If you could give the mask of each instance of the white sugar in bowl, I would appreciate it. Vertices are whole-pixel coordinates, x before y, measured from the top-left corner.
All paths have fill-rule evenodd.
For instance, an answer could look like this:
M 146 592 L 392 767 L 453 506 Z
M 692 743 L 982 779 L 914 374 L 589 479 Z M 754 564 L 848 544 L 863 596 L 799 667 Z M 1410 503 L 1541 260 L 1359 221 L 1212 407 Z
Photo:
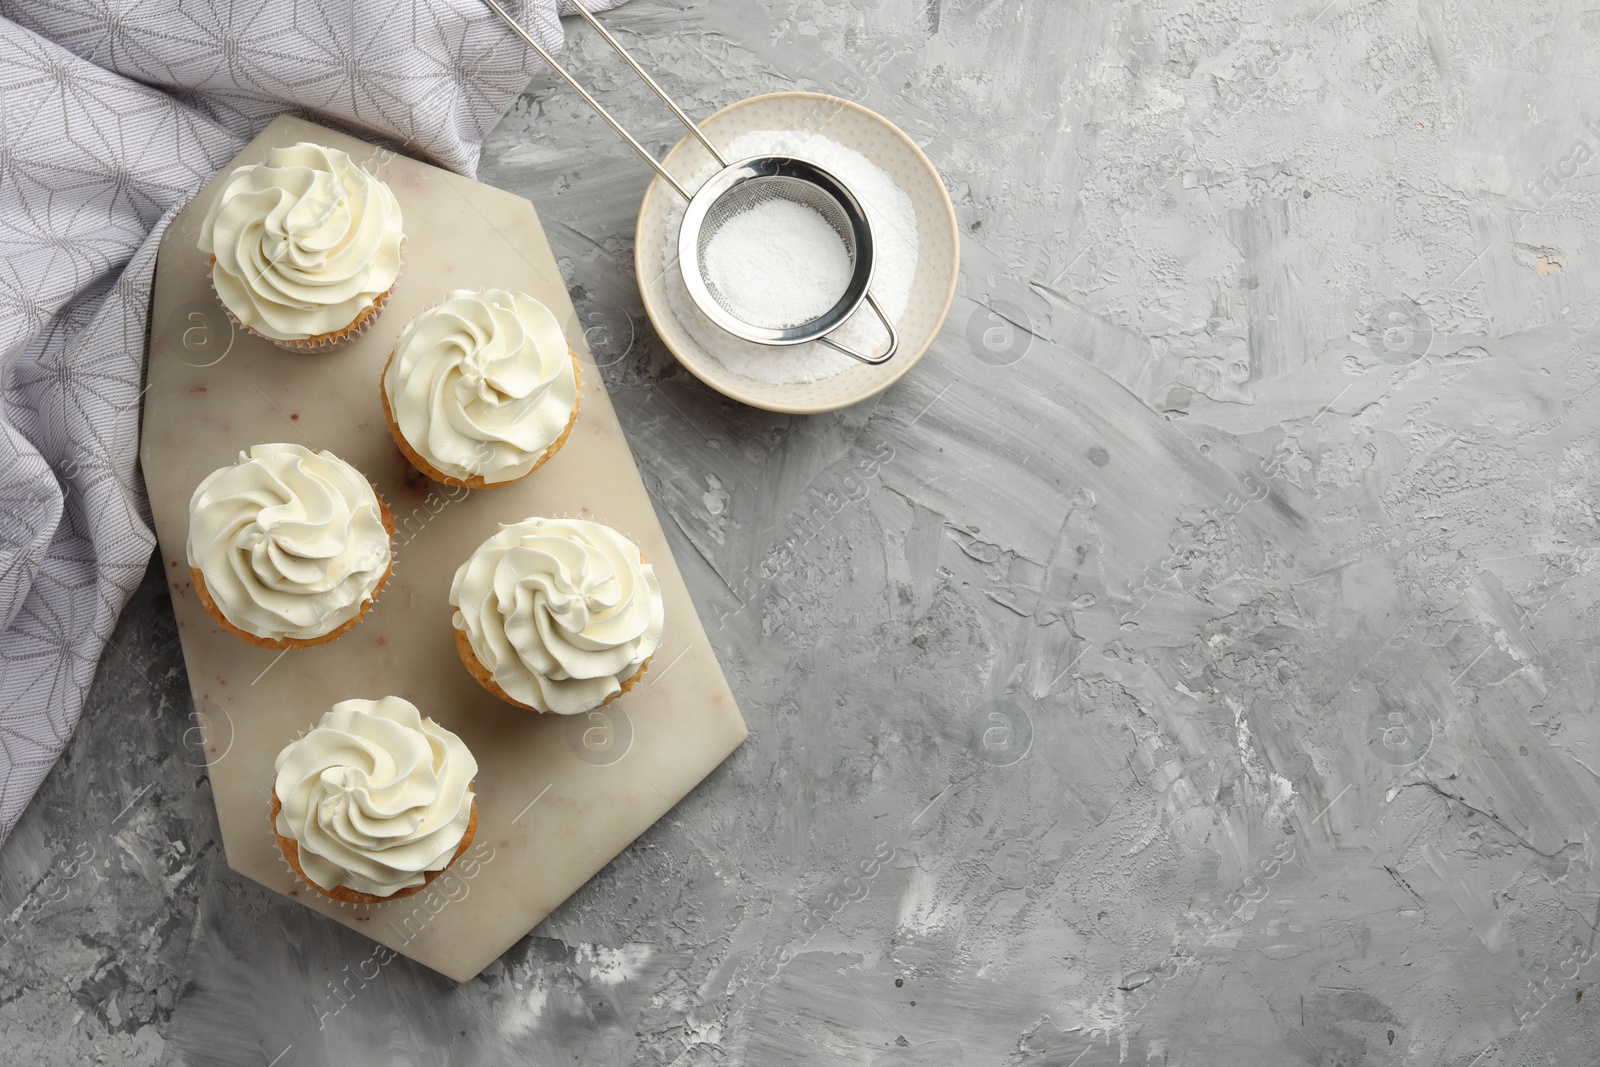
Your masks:
M 722 330 L 702 314 L 687 294 L 679 251 L 679 224 L 684 216 L 683 198 L 659 176 L 651 183 L 641 205 L 635 236 L 635 269 L 646 312 L 668 349 L 697 378 L 732 399 L 771 411 L 813 413 L 842 409 L 878 394 L 905 375 L 933 343 L 953 302 L 959 266 L 958 230 L 953 206 L 934 166 L 908 136 L 881 116 L 853 102 L 817 93 L 787 92 L 749 98 L 719 111 L 698 125 L 707 139 L 722 148 L 758 131 L 799 131 L 816 135 L 863 156 L 909 199 L 916 226 L 914 261 L 901 266 L 904 307 L 893 320 L 899 346 L 892 358 L 876 366 L 837 356 L 824 363 L 820 341 L 788 349 L 753 345 Z M 700 140 L 687 133 L 661 163 L 683 185 L 719 167 Z M 785 359 L 811 361 L 787 369 L 800 376 L 838 367 L 836 372 L 807 381 L 770 380 L 791 375 L 764 362 Z M 884 248 L 899 235 L 879 234 L 877 279 L 885 278 Z M 852 316 L 870 322 L 875 308 L 864 302 Z M 852 184 L 851 191 L 871 204 L 870 191 Z M 852 332 L 872 345 L 872 333 L 859 327 Z M 835 337 L 849 333 L 856 324 L 852 318 Z

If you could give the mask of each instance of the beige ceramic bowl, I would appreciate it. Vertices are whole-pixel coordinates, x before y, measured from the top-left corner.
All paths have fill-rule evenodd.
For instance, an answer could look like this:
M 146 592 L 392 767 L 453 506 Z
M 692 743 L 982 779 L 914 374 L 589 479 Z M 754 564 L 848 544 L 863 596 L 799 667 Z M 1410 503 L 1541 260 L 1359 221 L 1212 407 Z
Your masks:
M 855 365 L 836 375 L 802 384 L 769 384 L 730 371 L 678 321 L 667 296 L 663 263 L 676 270 L 677 226 L 668 224 L 680 199 L 659 177 L 652 181 L 642 202 L 635 237 L 635 269 L 647 315 L 671 352 L 697 378 L 728 397 L 765 410 L 812 414 L 845 408 L 880 393 L 908 372 L 927 350 L 943 324 L 955 294 L 959 260 L 957 225 L 952 203 L 933 165 L 911 139 L 886 119 L 857 104 L 819 93 L 788 92 L 754 97 L 722 109 L 700 124 L 712 142 L 721 146 L 746 133 L 761 130 L 812 130 L 861 153 L 891 176 L 912 200 L 918 220 L 920 258 L 906 310 L 898 322 L 901 340 L 898 355 L 882 366 Z M 710 154 L 688 133 L 663 160 L 666 170 L 685 181 L 711 165 Z M 865 305 L 856 314 L 872 315 Z

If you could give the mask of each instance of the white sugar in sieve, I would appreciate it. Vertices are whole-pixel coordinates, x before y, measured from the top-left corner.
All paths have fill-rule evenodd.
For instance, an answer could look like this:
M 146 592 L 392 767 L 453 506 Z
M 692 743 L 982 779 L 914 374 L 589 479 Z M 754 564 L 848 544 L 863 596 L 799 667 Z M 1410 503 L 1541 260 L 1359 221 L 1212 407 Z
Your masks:
M 788 346 L 817 341 L 871 366 L 886 363 L 899 349 L 898 331 L 870 292 L 874 268 L 874 243 L 871 222 L 859 201 L 841 180 L 813 162 L 786 156 L 758 156 L 730 163 L 695 124 L 578 0 L 571 4 L 643 80 L 722 166 L 692 195 L 495 0 L 483 1 L 608 123 L 688 204 L 679 235 L 679 268 L 691 299 L 710 322 L 733 336 L 761 345 Z M 705 250 L 721 227 L 745 212 L 776 199 L 790 200 L 817 213 L 840 238 L 852 267 L 845 291 L 828 310 L 805 323 L 779 328 L 750 323 L 740 317 L 706 272 Z M 863 354 L 832 340 L 828 335 L 848 320 L 865 300 L 888 332 L 887 348 L 878 355 Z

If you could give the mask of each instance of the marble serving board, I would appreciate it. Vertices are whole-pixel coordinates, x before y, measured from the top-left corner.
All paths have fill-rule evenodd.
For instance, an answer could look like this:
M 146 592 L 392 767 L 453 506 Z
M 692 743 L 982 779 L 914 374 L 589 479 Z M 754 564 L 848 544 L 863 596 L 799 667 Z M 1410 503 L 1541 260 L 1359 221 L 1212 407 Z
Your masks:
M 154 292 L 141 458 L 199 720 L 227 859 L 232 869 L 460 982 L 482 971 L 682 798 L 742 742 L 747 732 L 662 532 L 536 214 L 527 201 L 296 118 L 275 120 L 225 169 L 265 160 L 270 148 L 308 140 L 342 149 L 391 186 L 405 214 L 404 267 L 387 307 L 363 337 L 327 355 L 291 354 L 230 326 L 209 285 L 207 259 L 196 247 L 197 232 L 221 175 L 173 221 L 160 246 Z M 197 601 L 185 559 L 189 498 L 200 480 L 253 444 L 281 440 L 333 451 L 370 477 L 396 515 L 395 571 L 363 623 L 328 645 L 287 653 L 253 648 L 218 628 Z M 477 758 L 478 830 L 471 850 L 422 894 L 370 907 L 341 906 L 314 894 L 292 876 L 276 848 L 267 815 L 276 753 L 341 698 L 401 695 L 462 737 Z M 454 569 L 499 525 L 534 515 L 583 517 L 607 523 L 632 537 L 655 568 L 665 598 L 665 640 L 640 683 L 614 703 L 584 716 L 538 716 L 491 698 L 465 671 L 455 652 L 448 592 Z M 381 368 L 403 324 L 452 289 L 492 287 L 525 290 L 555 311 L 580 362 L 580 415 L 565 448 L 533 475 L 509 487 L 471 492 L 436 485 L 412 471 L 387 433 L 377 390 Z

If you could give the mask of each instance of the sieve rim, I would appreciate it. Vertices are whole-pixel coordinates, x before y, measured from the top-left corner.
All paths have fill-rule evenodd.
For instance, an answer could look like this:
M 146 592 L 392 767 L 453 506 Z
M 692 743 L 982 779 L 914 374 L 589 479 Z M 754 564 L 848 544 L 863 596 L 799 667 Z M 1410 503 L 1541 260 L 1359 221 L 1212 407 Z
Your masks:
M 733 163 L 713 174 L 692 196 L 678 230 L 679 271 L 692 302 L 711 323 L 726 332 L 755 344 L 787 346 L 819 340 L 838 328 L 854 314 L 868 294 L 875 269 L 875 248 L 871 223 L 862 205 L 844 182 L 816 163 L 797 157 L 781 155 L 756 155 Z M 743 183 L 773 177 L 794 178 L 817 186 L 837 203 L 850 227 L 855 248 L 855 259 L 849 284 L 834 305 L 815 319 L 790 327 L 766 327 L 744 321 L 726 311 L 705 285 L 698 239 L 706 217 L 716 203 Z

